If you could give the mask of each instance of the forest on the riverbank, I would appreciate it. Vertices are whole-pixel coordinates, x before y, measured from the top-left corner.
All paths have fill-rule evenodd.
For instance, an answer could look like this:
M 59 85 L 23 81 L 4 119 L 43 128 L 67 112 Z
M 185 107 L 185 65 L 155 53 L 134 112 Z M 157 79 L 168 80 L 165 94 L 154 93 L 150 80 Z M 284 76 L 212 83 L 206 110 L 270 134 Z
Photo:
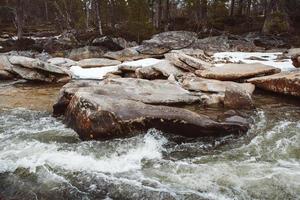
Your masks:
M 150 37 L 153 33 L 175 30 L 187 30 L 196 32 L 203 37 L 221 34 L 225 31 L 230 33 L 237 34 L 258 31 L 267 34 L 284 34 L 289 37 L 294 37 L 297 42 L 296 36 L 299 31 L 300 14 L 299 10 L 300 6 L 300 0 L 33 0 L 0 0 L 0 34 L 10 34 L 15 33 L 19 38 L 37 32 L 47 34 L 61 33 L 65 30 L 74 30 L 91 34 L 120 36 L 129 40 L 133 40 L 139 42 Z

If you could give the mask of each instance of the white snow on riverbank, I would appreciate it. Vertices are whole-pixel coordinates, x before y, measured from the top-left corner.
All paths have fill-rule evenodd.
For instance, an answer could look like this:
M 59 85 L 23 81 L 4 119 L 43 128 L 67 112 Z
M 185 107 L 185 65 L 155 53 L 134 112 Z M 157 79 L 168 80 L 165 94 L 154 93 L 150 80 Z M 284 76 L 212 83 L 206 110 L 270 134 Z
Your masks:
M 278 55 L 279 56 L 283 54 L 281 52 L 273 53 L 250 52 L 221 52 L 219 53 L 215 53 L 213 57 L 215 61 L 220 62 L 217 66 L 223 65 L 223 61 L 227 60 L 236 63 L 241 62 L 250 64 L 253 63 L 261 63 L 263 64 L 272 66 L 280 69 L 283 71 L 288 71 L 296 68 L 292 65 L 292 63 L 291 59 L 289 59 L 277 60 Z
M 118 66 L 112 66 L 93 68 L 85 68 L 87 69 L 82 68 L 79 66 L 72 66 L 70 69 L 73 75 L 73 78 L 78 79 L 103 79 L 106 74 L 110 72 L 114 72 L 118 70 Z
M 162 62 L 162 60 L 153 58 L 145 58 L 147 59 L 143 59 L 135 61 L 131 61 L 125 62 L 120 65 L 124 66 L 137 67 L 145 67 L 157 64 L 157 63 Z
M 58 39 L 62 36 L 61 35 L 57 35 L 55 36 L 40 36 L 42 37 L 36 36 L 25 36 L 24 38 L 35 40 L 45 40 L 53 38 L 54 39 Z M 18 40 L 18 37 L 16 36 L 11 37 L 12 40 Z
M 236 63 L 240 63 L 240 62 L 249 64 L 254 63 L 261 63 L 267 65 L 273 66 L 282 70 L 283 71 L 287 71 L 295 69 L 290 58 L 282 59 L 277 58 L 282 55 L 282 53 L 272 53 L 250 52 L 221 52 L 214 54 L 213 58 L 217 62 L 216 66 L 220 66 L 229 61 Z M 90 68 L 86 69 L 78 66 L 72 66 L 70 70 L 73 74 L 73 78 L 82 79 L 103 79 L 106 74 L 112 72 L 118 71 L 118 68 L 122 66 L 133 68 L 133 69 L 143 67 L 154 65 L 162 61 L 161 59 L 149 58 L 139 60 L 123 62 L 122 64 L 114 66 L 101 67 L 95 68 Z
M 158 63 L 162 61 L 162 60 L 151 58 L 146 58 L 148 59 L 143 59 L 135 61 L 125 62 L 119 65 L 113 66 L 102 67 L 92 68 L 82 68 L 79 66 L 72 66 L 70 69 L 73 75 L 73 78 L 80 79 L 103 79 L 106 74 L 110 72 L 114 72 L 118 70 L 119 66 L 141 67 L 145 67 L 153 65 Z

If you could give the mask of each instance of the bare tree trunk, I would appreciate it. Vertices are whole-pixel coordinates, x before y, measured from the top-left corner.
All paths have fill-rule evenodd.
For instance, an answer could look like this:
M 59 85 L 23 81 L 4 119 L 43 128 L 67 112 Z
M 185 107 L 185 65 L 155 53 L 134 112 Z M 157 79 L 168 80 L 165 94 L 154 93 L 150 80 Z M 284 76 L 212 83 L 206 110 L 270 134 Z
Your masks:
M 48 8 L 48 4 L 47 0 L 45 0 L 44 2 L 45 10 L 45 14 L 46 20 L 48 23 L 49 19 Z
M 54 5 L 58 12 L 61 18 L 61 20 L 59 20 L 61 24 L 62 22 L 63 21 L 65 22 L 62 24 L 61 25 L 61 27 L 66 27 L 67 29 L 71 29 L 71 27 L 68 17 L 65 16 L 62 10 L 58 4 L 57 1 L 54 1 Z
M 239 0 L 238 11 L 238 15 L 240 15 L 238 16 L 243 15 L 244 1 L 245 0 Z
M 231 0 L 231 7 L 230 12 L 230 16 L 233 16 L 234 14 L 235 0 Z
M 24 0 L 18 0 L 17 3 L 16 19 L 17 25 L 17 35 L 18 39 L 22 39 L 23 34 L 24 18 Z
M 166 4 L 165 17 L 164 31 L 169 31 L 169 25 L 170 11 L 170 1 L 168 0 L 166 0 Z
M 208 11 L 207 7 L 208 1 L 206 0 L 202 0 L 201 3 L 201 17 L 203 21 L 206 21 L 207 19 L 207 11 Z
M 251 10 L 252 0 L 248 0 L 247 9 L 247 15 L 250 16 L 251 12 Z
M 89 29 L 89 25 L 90 15 L 90 1 L 88 0 L 86 0 L 85 4 L 86 14 L 86 28 Z
M 100 13 L 100 4 L 99 0 L 94 0 L 95 9 L 96 13 L 96 17 L 98 28 L 98 30 L 100 35 L 103 35 L 102 25 Z
M 110 19 L 111 27 L 113 27 L 114 28 L 116 23 L 115 22 L 115 16 L 114 12 L 115 8 L 114 10 L 115 6 L 115 4 L 114 0 L 110 0 L 109 6 L 110 14 Z
M 158 19 L 157 28 L 160 29 L 161 29 L 161 25 L 162 15 L 162 0 L 158 0 L 158 16 L 157 21 Z

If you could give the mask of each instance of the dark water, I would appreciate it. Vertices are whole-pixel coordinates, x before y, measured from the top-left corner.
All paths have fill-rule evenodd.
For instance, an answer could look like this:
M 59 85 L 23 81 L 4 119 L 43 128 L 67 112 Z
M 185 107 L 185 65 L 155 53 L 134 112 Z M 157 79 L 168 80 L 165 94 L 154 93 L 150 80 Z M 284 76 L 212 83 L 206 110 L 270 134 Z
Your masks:
M 51 117 L 49 104 L 54 100 L 59 88 L 37 87 L 11 86 L 10 91 L 19 90 L 15 93 L 35 91 L 45 91 L 36 96 L 38 100 L 33 107 L 31 102 L 3 106 L 1 98 L 0 121 L 0 199 L 129 199 L 300 199 L 300 107 L 295 99 L 288 101 L 284 98 L 277 98 L 260 94 L 255 97 L 259 108 L 253 115 L 254 124 L 247 135 L 237 138 L 229 136 L 214 140 L 210 138 L 196 139 L 190 139 L 164 134 L 154 129 L 132 138 L 104 141 L 92 141 L 82 142 L 73 131 L 67 128 L 58 120 Z M 7 96 L 6 101 L 11 101 Z

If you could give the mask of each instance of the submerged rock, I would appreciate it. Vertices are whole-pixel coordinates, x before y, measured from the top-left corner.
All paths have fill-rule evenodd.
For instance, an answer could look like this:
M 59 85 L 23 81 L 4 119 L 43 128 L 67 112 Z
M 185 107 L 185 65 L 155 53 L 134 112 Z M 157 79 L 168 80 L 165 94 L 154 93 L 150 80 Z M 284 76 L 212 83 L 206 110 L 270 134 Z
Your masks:
M 288 72 L 282 72 L 278 74 L 267 76 L 256 78 L 250 79 L 247 81 L 254 84 L 259 88 L 278 93 L 295 96 L 300 97 L 300 71 L 299 69 L 294 71 Z
M 255 64 L 225 64 L 221 66 L 215 67 L 210 68 L 205 70 L 199 70 L 195 72 L 198 76 L 210 79 L 214 79 L 228 81 L 233 81 L 238 80 L 255 77 L 258 76 L 274 74 L 279 73 L 281 70 L 277 68 L 270 66 L 258 63 L 253 63 Z
M 63 114 L 65 117 L 65 122 L 79 134 L 82 139 L 107 139 L 119 137 L 127 137 L 132 135 L 139 131 L 155 128 L 168 132 L 194 137 L 205 136 L 217 136 L 229 134 L 238 134 L 246 132 L 249 126 L 235 122 L 222 123 L 212 120 L 206 116 L 197 114 L 185 109 L 166 106 L 161 104 L 190 103 L 199 101 L 199 97 L 191 94 L 176 84 L 172 84 L 167 81 L 152 81 L 133 79 L 122 79 L 112 79 L 99 82 L 94 82 L 90 81 L 69 83 L 63 88 L 58 102 L 54 106 L 54 114 L 59 115 Z

